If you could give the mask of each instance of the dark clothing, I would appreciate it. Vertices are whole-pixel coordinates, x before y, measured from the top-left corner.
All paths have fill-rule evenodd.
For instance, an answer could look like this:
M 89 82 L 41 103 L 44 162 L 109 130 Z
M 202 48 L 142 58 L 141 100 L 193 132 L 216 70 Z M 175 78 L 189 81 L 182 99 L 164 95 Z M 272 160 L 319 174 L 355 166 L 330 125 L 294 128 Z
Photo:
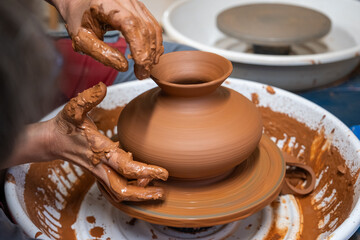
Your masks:
M 0 209 L 0 240 L 29 240 L 34 238 L 30 238 L 25 235 L 20 227 L 12 223 L 7 217 L 4 213 L 2 209 Z

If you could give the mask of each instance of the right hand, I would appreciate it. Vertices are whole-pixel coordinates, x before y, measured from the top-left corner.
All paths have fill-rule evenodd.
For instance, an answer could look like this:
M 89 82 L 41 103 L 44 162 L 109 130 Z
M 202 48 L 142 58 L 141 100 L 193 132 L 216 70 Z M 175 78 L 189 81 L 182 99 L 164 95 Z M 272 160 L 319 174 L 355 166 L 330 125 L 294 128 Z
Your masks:
M 149 77 L 152 65 L 157 64 L 160 56 L 164 51 L 162 43 L 162 30 L 159 24 L 146 7 L 145 5 L 137 0 L 52 0 L 65 21 L 68 32 L 72 40 L 74 50 L 88 55 L 108 66 L 112 67 L 119 71 L 128 71 L 128 64 L 126 58 L 116 49 L 111 47 L 103 42 L 103 37 L 107 30 L 118 30 L 122 33 L 129 45 L 131 51 L 131 55 L 135 62 L 134 70 L 135 74 L 138 79 L 144 79 Z

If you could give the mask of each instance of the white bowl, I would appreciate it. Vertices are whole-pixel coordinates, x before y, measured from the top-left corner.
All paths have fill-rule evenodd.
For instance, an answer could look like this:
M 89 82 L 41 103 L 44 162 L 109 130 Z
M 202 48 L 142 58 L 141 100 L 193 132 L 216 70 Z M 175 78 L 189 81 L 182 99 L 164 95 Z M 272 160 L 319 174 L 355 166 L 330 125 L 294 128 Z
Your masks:
M 356 231 L 360 224 L 360 203 L 359 199 L 360 191 L 360 180 L 356 174 L 360 168 L 360 142 L 348 127 L 330 113 L 315 104 L 296 95 L 280 89 L 275 88 L 275 94 L 268 93 L 265 85 L 247 81 L 241 81 L 234 79 L 228 79 L 223 85 L 232 88 L 250 98 L 252 93 L 257 93 L 259 97 L 261 106 L 270 106 L 275 111 L 285 113 L 303 123 L 312 129 L 319 129 L 323 126 L 325 130 L 325 135 L 333 134 L 332 143 L 337 148 L 351 170 L 351 174 L 356 181 L 354 198 L 351 212 L 345 221 L 332 232 L 323 234 L 320 239 L 327 239 L 338 240 L 347 239 Z M 86 216 L 96 216 L 96 225 L 104 227 L 104 233 L 102 239 L 146 239 L 151 239 L 150 230 L 154 232 L 160 239 L 169 239 L 164 232 L 164 227 L 160 227 L 138 220 L 136 227 L 126 224 L 131 218 L 115 208 L 104 199 L 95 184 L 84 198 L 76 221 L 71 227 L 76 230 L 77 239 L 94 239 L 88 232 L 94 226 L 86 221 Z M 226 236 L 223 234 L 230 234 L 227 239 L 264 239 L 272 225 L 274 221 L 288 230 L 284 239 L 295 239 L 301 226 L 301 218 L 296 201 L 291 195 L 281 196 L 279 212 L 273 213 L 270 206 L 244 220 L 227 225 L 223 230 L 212 236 L 216 239 Z M 6 182 L 5 187 L 6 199 L 10 210 L 16 221 L 29 236 L 33 237 L 40 231 L 29 218 L 24 201 L 24 182 L 29 165 L 23 165 L 9 169 L 9 173 L 14 176 L 15 180 Z M 144 80 L 125 83 L 112 86 L 108 88 L 108 94 L 100 105 L 102 108 L 109 109 L 124 105 L 141 93 L 155 86 L 151 80 Z M 43 216 L 58 216 L 56 209 L 62 206 L 47 207 L 48 214 Z M 52 231 L 56 233 L 57 220 L 52 217 L 51 221 L 44 220 L 44 224 L 49 223 L 54 224 Z M 60 107 L 47 116 L 44 120 L 54 117 L 61 109 Z M 41 239 L 50 239 L 44 235 L 41 235 Z M 335 133 L 331 133 L 332 129 L 336 129 Z M 205 237 L 200 239 L 209 239 Z
M 162 17 L 162 16 L 165 11 L 170 5 L 176 1 L 177 0 L 141 0 L 141 2 L 143 2 L 147 8 L 155 18 L 157 21 L 161 23 Z
M 190 0 L 186 1 L 177 1 L 166 10 L 163 17 L 163 23 L 165 32 L 171 39 L 204 51 L 214 52 L 227 58 L 234 63 L 234 71 L 232 77 L 234 77 L 256 81 L 293 91 L 309 89 L 331 83 L 342 78 L 348 74 L 356 67 L 360 60 L 360 1 L 350 0 L 275 0 L 231 0 L 223 1 L 211 0 Z M 216 18 L 219 13 L 234 6 L 251 4 L 254 3 L 280 3 L 296 5 L 311 8 L 321 12 L 328 16 L 332 22 L 332 28 L 328 35 L 319 41 L 307 43 L 298 47 L 306 55 L 298 55 L 282 56 L 245 53 L 246 44 L 226 36 L 216 27 Z M 312 48 L 315 54 L 308 54 L 307 48 Z

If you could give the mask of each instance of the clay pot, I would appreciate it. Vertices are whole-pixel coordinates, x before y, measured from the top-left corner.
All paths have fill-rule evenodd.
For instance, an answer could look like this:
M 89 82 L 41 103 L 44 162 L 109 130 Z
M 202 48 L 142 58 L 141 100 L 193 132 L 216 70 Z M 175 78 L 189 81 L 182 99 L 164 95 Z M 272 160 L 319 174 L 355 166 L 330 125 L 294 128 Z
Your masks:
M 228 88 L 220 86 L 232 72 L 232 65 L 230 61 L 216 54 L 198 51 L 185 51 L 166 54 L 160 57 L 160 62 L 151 70 L 151 77 L 159 87 L 151 89 L 135 98 L 124 108 L 118 122 L 118 131 L 120 143 L 125 150 L 133 153 L 134 159 L 166 168 L 172 177 L 191 180 L 212 178 L 224 175 L 251 155 L 259 143 L 262 133 L 261 117 L 256 108 L 249 100 L 239 93 Z

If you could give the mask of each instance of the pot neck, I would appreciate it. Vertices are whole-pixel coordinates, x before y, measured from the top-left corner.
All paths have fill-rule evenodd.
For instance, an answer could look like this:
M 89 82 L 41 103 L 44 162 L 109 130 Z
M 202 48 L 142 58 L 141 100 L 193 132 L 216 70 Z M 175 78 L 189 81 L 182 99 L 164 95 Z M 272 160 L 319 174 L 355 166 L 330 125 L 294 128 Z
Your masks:
M 152 77 L 156 84 L 160 87 L 162 91 L 168 95 L 176 97 L 198 97 L 210 94 L 216 90 L 226 79 L 218 79 L 209 81 L 201 80 L 193 78 L 186 78 L 179 80 L 174 79 L 173 81 L 162 81 Z
M 230 61 L 223 57 L 212 53 L 199 51 L 180 51 L 165 54 L 160 57 L 158 64 L 154 65 L 151 71 L 151 77 L 162 90 L 162 91 L 171 96 L 186 97 L 197 97 L 212 93 L 229 77 L 233 69 L 232 64 Z

